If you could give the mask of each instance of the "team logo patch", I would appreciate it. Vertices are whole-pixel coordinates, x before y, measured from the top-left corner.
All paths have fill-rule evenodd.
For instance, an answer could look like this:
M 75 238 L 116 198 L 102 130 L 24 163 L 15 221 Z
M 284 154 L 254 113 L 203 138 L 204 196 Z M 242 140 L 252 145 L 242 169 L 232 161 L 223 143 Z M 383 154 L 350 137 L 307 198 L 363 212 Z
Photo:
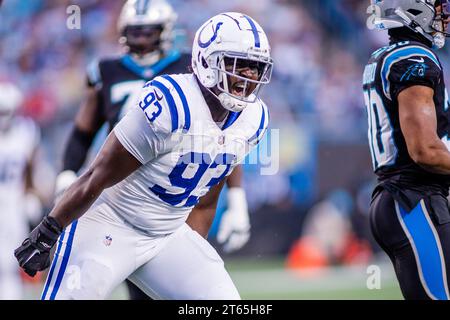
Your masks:
M 219 22 L 215 27 L 213 25 L 212 28 L 213 34 L 211 38 L 208 41 L 204 42 L 201 41 L 203 30 L 204 32 L 205 28 L 209 26 L 212 21 L 211 21 L 201 29 L 200 32 L 198 39 L 198 45 L 202 48 L 206 48 L 212 44 L 216 39 L 218 35 L 218 32 L 220 28 L 223 24 L 223 22 Z
M 105 245 L 106 246 L 110 246 L 112 242 L 112 237 L 109 235 L 107 235 L 103 241 L 103 242 Z
M 411 77 L 420 78 L 424 78 L 426 73 L 426 71 L 429 67 L 424 63 L 419 63 L 419 62 L 409 67 L 408 69 L 403 75 L 400 80 L 401 81 L 409 81 Z M 414 59 L 408 59 L 412 61 Z M 413 61 L 417 62 L 417 59 Z

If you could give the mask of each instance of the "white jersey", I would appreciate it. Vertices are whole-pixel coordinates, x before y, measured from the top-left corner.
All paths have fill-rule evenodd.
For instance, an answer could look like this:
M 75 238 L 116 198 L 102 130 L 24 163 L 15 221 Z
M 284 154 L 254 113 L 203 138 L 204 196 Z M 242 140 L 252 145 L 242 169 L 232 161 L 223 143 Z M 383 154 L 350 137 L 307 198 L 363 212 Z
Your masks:
M 114 132 L 118 139 L 129 152 L 142 163 L 141 167 L 121 182 L 103 192 L 93 207 L 107 214 L 116 214 L 135 227 L 153 235 L 161 235 L 171 233 L 185 222 L 189 213 L 203 195 L 232 171 L 258 143 L 264 135 L 268 125 L 269 117 L 267 108 L 261 100 L 249 105 L 240 113 L 230 113 L 222 128 L 215 123 L 193 74 L 181 74 L 158 77 L 146 84 L 137 105 L 116 125 Z
M 25 189 L 25 179 L 24 175 L 27 163 L 31 160 L 33 153 L 38 145 L 40 140 L 40 136 L 39 129 L 32 120 L 20 117 L 16 117 L 13 121 L 11 128 L 5 133 L 0 133 L 0 209 L 9 212 L 19 210 Z

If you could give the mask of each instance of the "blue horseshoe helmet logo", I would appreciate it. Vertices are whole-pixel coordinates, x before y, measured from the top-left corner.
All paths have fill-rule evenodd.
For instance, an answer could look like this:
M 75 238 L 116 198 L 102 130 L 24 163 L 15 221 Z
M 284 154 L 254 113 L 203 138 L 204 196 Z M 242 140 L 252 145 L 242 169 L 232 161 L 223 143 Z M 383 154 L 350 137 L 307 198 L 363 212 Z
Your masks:
M 219 22 L 216 26 L 212 38 L 208 41 L 204 43 L 199 39 L 201 39 L 201 35 L 204 30 L 209 25 L 208 23 L 205 27 L 204 26 L 200 32 L 198 39 L 198 45 L 202 48 L 206 48 L 217 38 L 218 32 L 220 28 L 223 24 L 223 22 Z

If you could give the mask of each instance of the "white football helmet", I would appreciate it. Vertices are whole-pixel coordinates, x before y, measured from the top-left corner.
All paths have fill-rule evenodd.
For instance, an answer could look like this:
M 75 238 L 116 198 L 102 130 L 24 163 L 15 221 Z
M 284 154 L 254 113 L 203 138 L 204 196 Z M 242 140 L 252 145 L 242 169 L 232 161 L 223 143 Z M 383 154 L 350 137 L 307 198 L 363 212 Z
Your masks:
M 22 103 L 23 101 L 23 96 L 20 90 L 14 85 L 10 83 L 6 82 L 0 82 L 0 132 L 5 132 L 10 128 L 11 124 L 13 118 L 15 113 Z
M 367 21 L 367 28 L 372 29 L 385 30 L 394 28 L 407 27 L 415 32 L 420 34 L 430 41 L 435 48 L 442 48 L 445 43 L 445 37 L 449 36 L 444 27 L 443 21 L 447 19 L 450 14 L 449 0 L 371 0 L 371 4 L 366 11 L 370 16 Z M 442 12 L 438 15 L 436 11 L 436 6 L 440 6 Z
M 125 31 L 127 27 L 150 26 L 160 26 L 162 30 L 160 38 L 160 50 L 163 52 L 167 52 L 172 46 L 174 34 L 173 31 L 175 23 L 177 19 L 177 14 L 169 3 L 164 0 L 128 0 L 124 5 L 122 9 L 117 23 L 118 31 L 122 36 L 120 40 L 121 44 L 127 44 L 127 41 Z
M 270 82 L 273 64 L 268 39 L 262 27 L 254 20 L 245 14 L 233 12 L 226 12 L 213 17 L 203 24 L 196 33 L 193 44 L 192 55 L 192 68 L 200 83 L 218 98 L 224 108 L 236 112 L 242 111 L 249 103 L 255 102 L 262 86 Z M 258 79 L 254 80 L 238 75 L 237 70 L 241 62 L 250 63 L 258 70 Z M 233 94 L 229 84 L 229 76 L 241 80 L 239 84 L 242 94 Z M 220 93 L 216 95 L 211 88 L 217 88 Z M 251 92 L 247 92 L 251 86 L 255 87 Z

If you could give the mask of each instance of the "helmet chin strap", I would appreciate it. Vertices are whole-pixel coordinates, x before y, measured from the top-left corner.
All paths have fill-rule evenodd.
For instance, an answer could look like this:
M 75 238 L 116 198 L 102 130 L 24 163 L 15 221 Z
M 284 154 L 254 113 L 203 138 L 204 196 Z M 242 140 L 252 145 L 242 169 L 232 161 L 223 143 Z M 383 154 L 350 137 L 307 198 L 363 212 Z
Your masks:
M 441 33 L 443 32 L 442 22 L 438 21 L 435 20 L 432 27 L 436 32 L 433 36 L 433 48 L 436 49 L 440 49 L 444 47 L 445 46 L 446 38 L 445 34 Z
M 224 109 L 234 112 L 240 112 L 244 110 L 247 105 L 247 103 L 238 100 L 233 98 L 227 94 L 223 92 L 217 95 L 217 94 L 212 91 L 210 87 L 203 86 L 211 95 L 217 99 Z
M 218 95 L 218 98 L 223 107 L 228 110 L 235 112 L 240 112 L 246 108 L 247 104 L 246 102 L 240 101 L 231 97 L 227 94 L 223 92 Z

